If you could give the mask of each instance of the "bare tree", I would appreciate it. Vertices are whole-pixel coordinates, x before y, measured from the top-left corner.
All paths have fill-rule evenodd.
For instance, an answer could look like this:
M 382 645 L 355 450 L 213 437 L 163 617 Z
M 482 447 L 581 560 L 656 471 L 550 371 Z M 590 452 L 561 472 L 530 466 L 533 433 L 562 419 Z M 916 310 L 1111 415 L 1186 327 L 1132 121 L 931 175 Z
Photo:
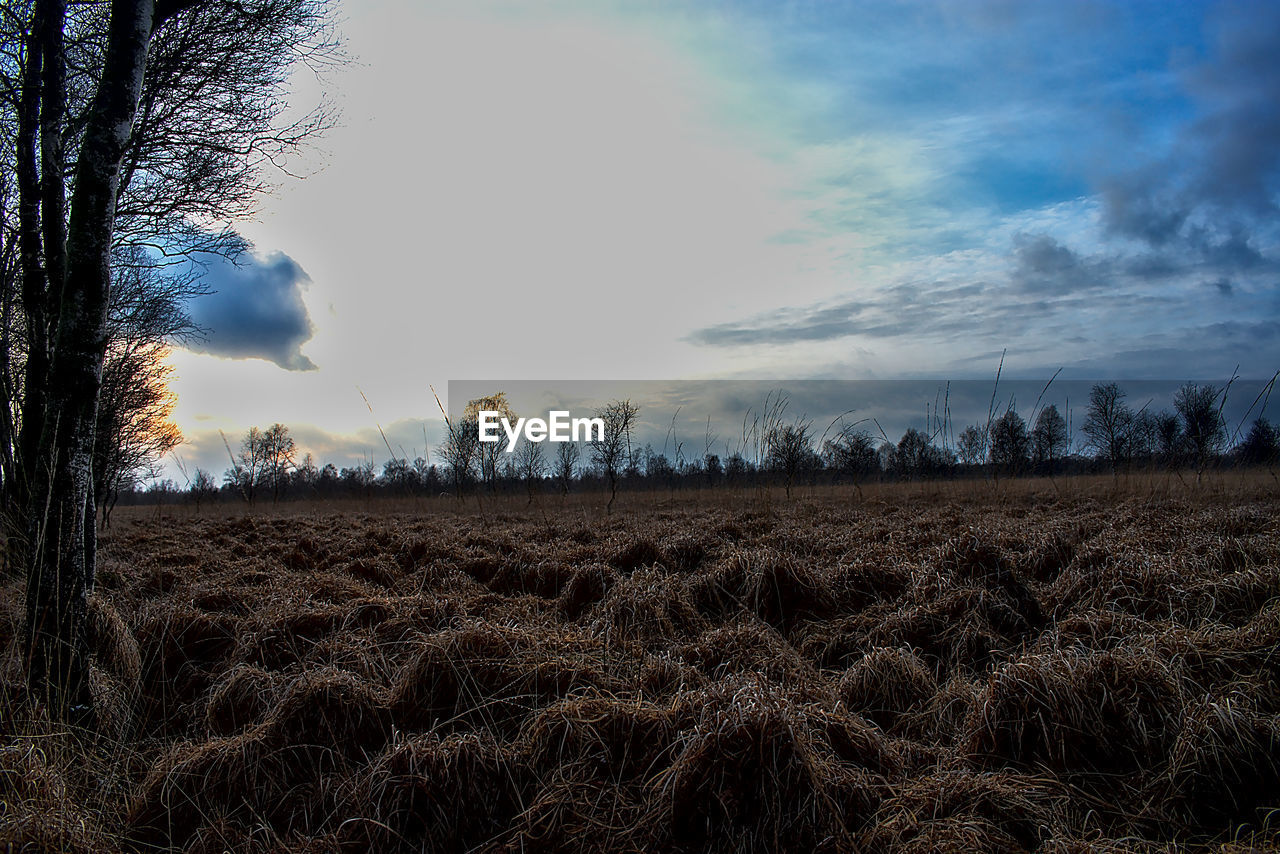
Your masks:
M 198 513 L 203 502 L 215 499 L 218 492 L 217 485 L 209 472 L 201 468 L 196 468 L 189 487 L 190 494 Z
M 547 467 L 542 442 L 524 441 L 516 452 L 515 465 L 518 477 L 525 483 L 528 494 L 529 503 L 533 502 L 537 486 L 546 473 Z
M 1280 451 L 1280 432 L 1265 418 L 1260 417 L 1253 422 L 1248 433 L 1236 450 L 1239 459 L 1246 465 L 1275 465 Z
M 1181 419 L 1186 446 L 1199 471 L 1203 471 L 1205 467 L 1225 446 L 1227 438 L 1226 426 L 1219 408 L 1220 392 L 1211 385 L 1199 385 L 1188 382 L 1175 394 L 1174 405 Z
M 850 426 L 843 429 L 832 439 L 826 440 L 823 444 L 822 459 L 827 468 L 856 484 L 871 473 L 879 470 L 875 442 L 868 433 Z
M 601 468 L 611 489 L 606 511 L 610 513 L 616 497 L 618 480 L 622 470 L 632 459 L 631 436 L 639 410 L 630 400 L 615 400 L 595 412 L 604 422 L 603 435 L 591 439 L 592 461 Z
M 1052 474 L 1055 464 L 1065 456 L 1068 444 L 1068 432 L 1066 420 L 1060 413 L 1055 405 L 1051 404 L 1040 411 L 1031 434 L 1031 450 L 1034 461 L 1043 466 Z
M 447 437 L 441 451 L 456 496 L 461 499 L 472 482 L 478 462 L 479 426 L 476 417 L 465 416 L 455 422 L 446 421 Z
M 492 491 L 496 490 L 499 461 L 503 459 L 509 440 L 504 432 L 499 431 L 498 441 L 477 443 L 476 454 L 481 480 Z M 495 412 L 513 424 L 518 419 L 504 393 L 500 391 L 495 394 L 469 401 L 464 410 L 464 418 L 476 422 L 478 431 L 478 418 L 481 411 Z
M 1030 439 L 1024 419 L 1013 409 L 1009 409 L 991 424 L 991 436 L 990 459 L 993 466 L 1009 474 L 1018 474 L 1028 461 L 1030 449 Z
M 967 465 L 979 465 L 986 461 L 987 447 L 987 440 L 985 430 L 975 425 L 967 426 L 960 434 L 957 443 L 957 450 L 961 462 Z
M 582 451 L 576 442 L 563 442 L 558 445 L 555 466 L 555 477 L 563 496 L 567 494 L 572 485 L 575 472 Z
M 1082 429 L 1089 447 L 1093 449 L 1099 458 L 1108 461 L 1114 474 L 1129 457 L 1130 434 L 1135 418 L 1134 414 L 1124 401 L 1126 394 L 1115 382 L 1094 384 L 1090 392 L 1088 413 Z
M 20 27 L 6 32 L 0 65 L 7 74 L 4 127 L 13 129 L 13 172 L 17 214 L 0 234 L 8 244 L 0 255 L 15 259 L 2 278 L 4 329 L 21 328 L 21 367 L 6 353 L 6 377 L 20 376 L 20 388 L 7 388 L 21 422 L 3 425 L 16 450 L 5 488 L 11 506 L 24 508 L 21 559 L 27 566 L 24 654 L 29 686 L 58 715 L 86 721 L 92 718 L 84 621 L 96 556 L 93 462 L 104 359 L 109 343 L 113 252 L 124 234 L 146 235 L 160 246 L 179 233 L 206 234 L 216 205 L 205 212 L 181 208 L 186 196 L 165 180 L 162 161 L 143 157 L 148 140 L 174 164 L 170 176 L 209 175 L 207 198 L 224 205 L 232 200 L 227 168 L 253 158 L 261 124 L 248 119 L 255 107 L 270 126 L 281 113 L 284 69 L 298 56 L 287 47 L 306 42 L 297 26 L 269 26 L 287 8 L 312 10 L 311 21 L 324 18 L 319 2 L 260 0 L 114 0 L 107 4 L 68 4 L 63 0 L 35 0 L 29 6 L 5 6 L 5 23 L 29 15 Z M 152 128 L 182 112 L 162 108 L 183 103 L 206 112 L 201 126 L 211 133 L 206 153 L 221 152 L 225 158 L 190 156 L 180 135 L 159 142 Z M 177 47 L 166 53 L 188 66 L 205 65 L 205 78 L 245 81 L 239 100 L 209 84 L 175 93 L 180 74 L 166 74 L 152 64 L 170 38 Z M 277 69 L 275 82 L 247 74 L 251 67 Z M 151 202 L 134 208 L 129 201 L 145 189 Z M 247 66 L 218 65 L 219 58 L 249 59 Z M 284 37 L 255 52 L 268 31 Z M 198 44 L 182 37 L 197 33 L 209 36 Z M 242 185 L 246 199 L 258 188 Z M 171 97 L 148 99 L 148 90 Z
M 812 447 L 813 440 L 811 422 L 803 417 L 799 417 L 793 423 L 774 426 L 766 434 L 766 462 L 769 467 L 783 474 L 786 494 L 789 499 L 798 474 L 817 460 Z

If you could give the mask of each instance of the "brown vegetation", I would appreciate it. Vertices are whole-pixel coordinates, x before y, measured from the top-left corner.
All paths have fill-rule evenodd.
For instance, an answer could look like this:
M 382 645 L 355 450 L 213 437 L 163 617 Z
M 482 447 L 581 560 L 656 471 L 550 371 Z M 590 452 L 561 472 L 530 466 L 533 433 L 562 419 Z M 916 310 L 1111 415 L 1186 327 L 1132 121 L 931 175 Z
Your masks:
M 609 517 L 588 510 L 313 516 L 126 521 L 104 541 L 101 579 L 90 614 L 100 732 L 91 738 L 62 731 L 24 697 L 16 667 L 19 586 L 10 579 L 0 601 L 0 847 L 5 850 L 386 851 L 1111 851 L 1275 848 L 1280 790 L 1280 513 L 1265 489 L 1166 496 L 1058 491 L 1050 486 L 1004 494 L 826 493 L 821 501 L 653 504 Z

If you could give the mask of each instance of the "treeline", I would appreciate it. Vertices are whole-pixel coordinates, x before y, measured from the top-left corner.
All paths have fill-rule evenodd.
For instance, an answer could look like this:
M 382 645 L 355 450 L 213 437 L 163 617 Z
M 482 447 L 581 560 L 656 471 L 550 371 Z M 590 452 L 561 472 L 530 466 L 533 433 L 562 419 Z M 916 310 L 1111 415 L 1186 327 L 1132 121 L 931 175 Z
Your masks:
M 300 455 L 286 425 L 249 429 L 221 480 L 198 468 L 184 488 L 169 479 L 121 494 L 126 503 L 184 500 L 198 505 L 216 501 L 271 502 L 315 498 L 513 494 L 541 495 L 604 490 L 612 499 L 618 490 L 681 490 L 778 486 L 789 492 L 795 486 L 947 478 L 1049 476 L 1156 469 L 1202 471 L 1209 467 L 1275 466 L 1280 448 L 1280 432 L 1262 416 L 1232 433 L 1222 413 L 1226 388 L 1190 383 L 1177 390 L 1171 411 L 1134 410 L 1118 383 L 1098 383 L 1092 387 L 1085 419 L 1076 437 L 1055 405 L 1034 408 L 1026 418 L 1012 405 L 953 436 L 945 423 L 928 432 L 909 427 L 896 442 L 856 425 L 837 424 L 820 436 L 806 417 L 785 418 L 785 397 L 776 398 L 744 433 L 738 450 L 722 455 L 709 452 L 688 459 L 679 449 L 673 457 L 632 441 L 639 409 L 631 401 L 614 401 L 596 412 L 606 423 L 605 437 L 594 442 L 545 444 L 521 440 L 510 454 L 504 442 L 479 443 L 474 415 L 481 409 L 508 410 L 502 394 L 472 402 L 434 455 L 389 459 L 378 468 L 372 460 L 348 467 L 317 463 L 310 453 Z

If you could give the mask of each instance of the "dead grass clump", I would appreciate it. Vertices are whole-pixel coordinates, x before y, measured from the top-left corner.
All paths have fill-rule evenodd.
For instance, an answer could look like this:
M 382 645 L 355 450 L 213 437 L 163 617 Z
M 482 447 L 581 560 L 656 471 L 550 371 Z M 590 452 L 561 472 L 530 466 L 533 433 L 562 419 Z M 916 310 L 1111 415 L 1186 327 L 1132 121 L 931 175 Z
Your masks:
M 573 568 L 562 563 L 542 561 L 535 564 L 504 562 L 488 583 L 489 590 L 506 595 L 533 595 L 546 599 L 554 599 L 558 597 L 565 586 L 574 576 Z
M 1047 780 L 1006 772 L 980 772 L 964 769 L 939 772 L 902 782 L 880 808 L 860 840 L 864 850 L 895 852 L 1007 852 L 1013 854 L 1037 849 L 1065 821 L 1066 792 Z
M 142 661 L 138 643 L 133 633 L 110 602 L 97 595 L 89 596 L 85 628 L 89 647 L 93 653 L 96 664 L 130 690 L 136 690 L 141 676 Z
M 1030 630 L 1001 593 L 973 588 L 950 589 L 936 597 L 903 604 L 883 616 L 869 631 L 866 637 L 866 649 L 877 647 L 911 647 L 934 671 L 937 679 L 944 680 L 953 674 L 981 674 L 985 672 L 995 653 L 1008 648 L 1021 634 Z
M 965 724 L 979 700 L 982 692 L 978 682 L 959 676 L 954 676 L 946 682 L 920 707 L 903 715 L 897 728 L 902 734 L 916 739 L 924 743 L 951 746 L 961 737 Z
M 1012 634 L 1024 634 L 1043 625 L 1044 617 L 1037 598 L 1014 569 L 1011 561 L 999 547 L 990 542 L 991 535 L 971 530 L 948 541 L 941 549 L 940 565 L 959 581 L 977 585 L 987 590 L 1002 592 L 1018 616 L 1019 627 L 1013 630 Z
M 1060 575 L 1046 591 L 1046 601 L 1053 603 L 1053 616 L 1058 619 L 1088 611 L 1116 610 L 1153 621 L 1170 620 L 1190 625 L 1201 622 L 1207 614 L 1192 612 L 1191 606 L 1198 604 L 1188 593 L 1188 577 L 1168 560 L 1150 558 L 1140 553 L 1091 553 L 1090 559 L 1078 558 L 1069 570 Z
M 509 753 L 488 735 L 468 733 L 442 737 L 436 734 L 413 736 L 392 745 L 369 767 L 346 810 L 350 814 L 339 833 L 345 849 L 381 851 L 448 852 L 471 850 L 480 846 L 506 828 L 518 810 L 520 792 L 518 768 Z
M 182 849 L 214 816 L 231 811 L 257 811 L 269 773 L 264 761 L 270 754 L 256 733 L 245 734 L 196 743 L 182 742 L 175 745 L 159 760 L 136 790 L 125 819 L 125 833 L 130 842 L 140 846 L 164 849 Z
M 306 659 L 314 646 L 320 641 L 342 627 L 347 615 L 346 608 L 329 604 L 307 605 L 288 601 L 263 615 L 262 626 L 244 638 L 239 656 L 245 662 L 271 670 L 281 671 Z
M 859 610 L 879 602 L 895 600 L 908 589 L 911 582 L 910 569 L 881 561 L 871 562 L 860 562 L 837 566 L 833 574 L 832 584 L 843 610 Z
M 707 629 L 691 642 L 676 647 L 675 651 L 685 662 L 696 667 L 711 680 L 719 680 L 739 674 L 756 674 L 774 684 L 813 693 L 823 691 L 823 684 L 817 671 L 772 627 L 757 621 L 745 622 Z
M 389 561 L 379 557 L 358 557 L 344 564 L 341 571 L 355 579 L 381 587 L 390 588 L 396 582 L 396 571 Z
M 849 838 L 848 825 L 858 823 L 863 816 L 847 814 L 845 794 L 837 789 L 838 769 L 834 756 L 799 707 L 778 696 L 776 692 L 751 681 L 739 680 L 716 687 L 695 701 L 701 707 L 693 725 L 679 736 L 674 764 L 656 784 L 654 806 L 664 818 L 662 829 L 671 835 L 656 846 L 679 851 L 805 851 L 845 849 Z
M 49 744 L 49 740 L 20 738 L 0 747 L 0 849 L 9 852 L 92 852 L 106 850 L 110 845 L 100 831 L 95 817 L 81 807 L 71 794 L 61 771 L 50 762 L 41 743 Z
M 568 694 L 573 689 L 603 685 L 607 681 L 585 656 L 573 653 L 561 639 L 541 637 L 534 633 L 504 628 L 488 623 L 477 623 L 427 637 L 396 677 L 391 694 L 391 708 L 398 727 L 426 730 L 441 724 L 464 724 L 476 728 L 508 729 L 535 708 Z
M 562 590 L 559 601 L 561 611 L 570 619 L 577 618 L 595 604 L 603 600 L 610 589 L 620 580 L 621 576 L 615 568 L 600 563 L 577 568 Z
M 937 692 L 938 686 L 933 673 L 912 650 L 898 648 L 878 648 L 871 651 L 846 671 L 839 683 L 839 697 L 846 707 L 868 718 L 887 730 L 893 727 L 901 715 L 919 712 L 927 701 Z
M 830 617 L 835 611 L 837 604 L 834 592 L 825 578 L 811 567 L 789 554 L 770 549 L 734 550 L 692 586 L 694 603 L 710 617 L 722 617 L 744 607 L 777 628 L 787 629 L 801 619 Z
M 1183 700 L 1179 678 L 1170 663 L 1128 651 L 1071 652 L 1026 655 L 992 672 L 966 726 L 966 748 L 970 755 L 988 760 L 1025 766 L 1041 763 L 1061 773 L 1128 773 L 1160 764 L 1177 736 Z
M 648 537 L 629 534 L 618 534 L 611 537 L 604 545 L 604 552 L 608 563 L 625 572 L 629 572 L 645 566 L 651 566 L 662 562 L 663 556 L 661 549 Z
M 679 696 L 687 692 L 705 688 L 708 683 L 707 677 L 695 667 L 666 651 L 647 654 L 641 663 L 634 684 L 645 697 L 658 700 L 668 700 Z
M 1168 796 L 1175 808 L 1201 829 L 1211 831 L 1226 824 L 1256 822 L 1259 808 L 1274 808 L 1280 801 L 1280 721 L 1275 716 L 1261 713 L 1250 687 L 1241 685 L 1220 693 L 1212 694 L 1190 704 L 1184 712 L 1182 729 L 1171 752 L 1167 778 Z
M 708 552 L 707 546 L 701 537 L 690 533 L 681 533 L 664 539 L 661 546 L 664 564 L 675 572 L 690 573 L 696 571 L 702 564 Z
M 236 644 L 241 619 L 229 614 L 206 614 L 186 606 L 173 607 L 163 602 L 144 614 L 135 631 L 142 658 L 141 693 L 144 719 L 160 721 L 165 727 L 179 724 L 183 716 L 207 691 L 215 674 L 223 667 Z
M 558 766 L 577 766 L 582 773 L 617 780 L 646 779 L 671 763 L 670 751 L 677 731 L 676 719 L 671 710 L 642 700 L 629 701 L 605 695 L 595 694 L 567 698 L 550 705 L 537 714 L 521 734 L 522 749 L 533 773 L 540 776 L 548 774 Z
M 315 745 L 336 751 L 349 759 L 359 760 L 380 750 L 391 737 L 391 721 L 386 699 L 378 689 L 351 673 L 331 668 L 324 668 L 302 673 L 286 690 L 281 700 L 266 719 L 266 735 L 274 741 L 288 745 Z
M 703 621 L 691 602 L 683 579 L 658 568 L 638 569 L 614 585 L 594 612 L 595 616 L 590 629 L 608 635 L 612 640 L 665 645 L 697 631 Z
M 746 605 L 764 621 L 784 629 L 802 618 L 825 618 L 834 613 L 836 604 L 831 588 L 821 574 L 805 563 L 789 554 L 771 552 L 763 554 L 756 553 L 742 593 Z
M 260 722 L 269 708 L 274 708 L 280 680 L 274 674 L 256 667 L 242 664 L 232 668 L 212 690 L 205 712 L 205 721 L 208 732 L 216 736 L 232 735 Z

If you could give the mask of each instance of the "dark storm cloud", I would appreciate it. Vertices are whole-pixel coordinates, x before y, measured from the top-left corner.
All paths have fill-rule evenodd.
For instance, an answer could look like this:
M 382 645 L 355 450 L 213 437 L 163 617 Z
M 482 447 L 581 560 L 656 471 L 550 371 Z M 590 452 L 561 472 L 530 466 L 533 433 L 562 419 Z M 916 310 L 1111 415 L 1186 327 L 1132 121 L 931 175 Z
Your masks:
M 1256 265 L 1263 260 L 1254 238 L 1259 229 L 1270 227 L 1277 212 L 1276 194 L 1280 177 L 1280 55 L 1280 8 L 1270 3 L 1222 7 L 1206 61 L 1183 72 L 1182 83 L 1198 109 L 1198 117 L 1184 125 L 1166 156 L 1103 179 L 1104 220 L 1110 233 L 1136 239 L 1158 248 L 1184 238 L 1210 262 Z
M 189 345 L 192 350 L 230 359 L 260 358 L 270 361 L 287 370 L 310 371 L 317 367 L 300 349 L 312 337 L 314 328 L 302 298 L 302 292 L 311 279 L 293 259 L 281 252 L 275 252 L 263 257 L 245 253 L 235 265 L 221 258 L 212 258 L 203 280 L 215 293 L 194 300 L 189 307 L 196 322 L 209 331 L 204 339 Z
M 1011 276 L 1014 285 L 1026 292 L 1052 294 L 1065 294 L 1096 288 L 1105 283 L 1106 262 L 1084 258 L 1047 234 L 1032 235 L 1020 233 L 1013 237 L 1014 246 L 1013 255 L 1014 267 Z

